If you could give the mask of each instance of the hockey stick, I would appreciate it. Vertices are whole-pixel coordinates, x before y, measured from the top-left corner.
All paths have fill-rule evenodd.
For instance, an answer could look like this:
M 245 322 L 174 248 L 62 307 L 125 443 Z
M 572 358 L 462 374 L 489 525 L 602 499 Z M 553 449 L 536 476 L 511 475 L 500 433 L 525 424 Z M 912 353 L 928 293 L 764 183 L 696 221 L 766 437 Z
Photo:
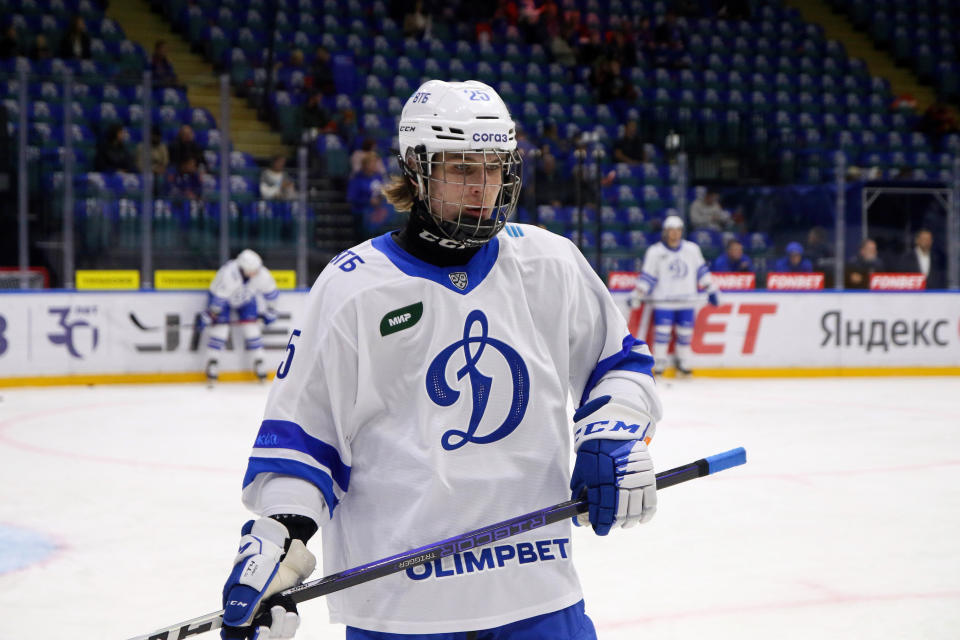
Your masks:
M 586 511 L 587 503 L 584 498 L 564 502 L 396 555 L 385 558 L 290 588 L 279 594 L 291 598 L 296 604 L 458 553 L 552 524 Z M 741 447 L 656 474 L 658 490 L 746 463 L 746 451 Z M 179 640 L 220 628 L 224 611 L 219 611 L 163 628 L 147 635 L 137 636 L 129 640 Z
M 132 311 L 128 314 L 131 321 L 136 327 L 142 331 L 157 331 L 163 329 L 184 329 L 193 328 L 197 326 L 196 322 L 192 323 L 173 324 L 158 326 L 147 326 L 142 323 Z M 228 324 L 234 326 L 248 323 L 251 321 L 232 321 L 224 324 Z

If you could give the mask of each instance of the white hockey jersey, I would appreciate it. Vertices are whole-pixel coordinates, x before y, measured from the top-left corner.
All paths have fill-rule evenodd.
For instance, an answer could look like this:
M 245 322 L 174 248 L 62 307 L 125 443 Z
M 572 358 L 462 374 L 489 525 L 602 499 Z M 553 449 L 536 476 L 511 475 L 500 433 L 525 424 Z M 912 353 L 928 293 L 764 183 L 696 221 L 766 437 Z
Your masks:
M 220 268 L 210 286 L 209 290 L 214 298 L 214 303 L 225 302 L 232 308 L 237 308 L 253 299 L 260 294 L 269 304 L 276 300 L 279 294 L 274 277 L 266 267 L 261 267 L 255 275 L 245 281 L 236 260 L 231 259 Z
M 244 481 L 244 503 L 257 514 L 304 513 L 303 508 L 264 489 L 291 475 L 317 486 L 332 516 L 322 529 L 324 574 L 338 572 L 569 499 L 572 428 L 566 406 L 569 391 L 578 406 L 603 378 L 626 372 L 645 381 L 629 389 L 658 407 L 652 381 L 645 387 L 653 362 L 646 345 L 633 338 L 605 286 L 571 242 L 538 227 L 511 224 L 462 267 L 441 268 L 424 263 L 405 252 L 386 234 L 336 256 L 313 285 L 300 326 L 294 331 L 270 393 Z M 327 599 L 332 621 L 374 631 L 411 634 L 489 628 L 568 607 L 583 598 L 573 566 L 570 523 L 565 521 L 331 594 Z
M 645 253 L 642 272 L 638 278 L 636 286 L 642 297 L 649 299 L 657 308 L 672 309 L 691 308 L 696 306 L 699 291 L 704 288 L 709 294 L 717 291 L 698 244 L 682 239 L 680 245 L 675 249 L 671 249 L 662 241 L 650 246 Z

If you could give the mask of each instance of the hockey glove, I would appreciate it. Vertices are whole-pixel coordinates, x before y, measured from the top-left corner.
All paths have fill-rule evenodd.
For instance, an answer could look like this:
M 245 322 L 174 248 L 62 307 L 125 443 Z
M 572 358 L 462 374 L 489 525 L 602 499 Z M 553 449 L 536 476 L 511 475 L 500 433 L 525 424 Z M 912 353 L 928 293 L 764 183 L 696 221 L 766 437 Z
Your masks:
M 299 623 L 299 616 L 292 599 L 272 596 L 300 583 L 314 571 L 317 560 L 299 539 L 291 540 L 284 524 L 269 518 L 261 518 L 255 521 L 248 521 L 242 528 L 238 554 L 223 590 L 224 615 L 221 636 L 223 640 L 293 638 Z
M 643 305 L 645 298 L 645 294 L 642 290 L 638 289 L 634 289 L 630 294 L 627 300 L 627 304 L 629 308 L 634 309 L 638 308 Z
M 656 511 L 656 479 L 647 444 L 655 432 L 655 426 L 649 414 L 634 407 L 611 400 L 610 396 L 602 396 L 585 404 L 575 415 L 575 448 L 577 455 L 570 484 L 573 500 L 586 496 L 589 511 L 574 518 L 575 525 L 584 526 L 589 523 L 597 535 L 607 535 L 612 527 L 628 528 L 651 519 Z
M 270 325 L 278 319 L 278 315 L 276 311 L 272 308 L 268 308 L 259 315 L 265 326 L 266 325 Z
M 209 309 L 208 309 L 198 315 L 196 322 L 197 329 L 201 331 L 207 327 L 213 325 L 216 320 L 216 315 Z
M 713 292 L 708 294 L 708 303 L 713 307 L 719 306 L 719 296 L 717 292 Z

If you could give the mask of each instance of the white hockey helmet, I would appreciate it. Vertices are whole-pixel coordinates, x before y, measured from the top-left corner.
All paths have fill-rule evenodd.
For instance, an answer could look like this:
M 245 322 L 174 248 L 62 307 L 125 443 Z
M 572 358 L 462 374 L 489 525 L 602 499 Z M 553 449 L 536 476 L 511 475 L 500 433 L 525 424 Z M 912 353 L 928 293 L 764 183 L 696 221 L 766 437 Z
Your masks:
M 496 235 L 516 208 L 521 184 L 521 159 L 517 150 L 516 127 L 503 100 L 492 87 L 477 81 L 453 82 L 430 80 L 420 86 L 407 101 L 401 113 L 398 135 L 400 167 L 415 187 L 415 197 L 423 206 L 414 206 L 414 212 L 431 222 L 443 237 L 468 247 L 481 245 Z M 496 202 L 489 220 L 464 213 L 462 203 L 444 202 L 436 197 L 431 199 L 431 182 L 438 181 L 433 168 L 455 159 L 462 164 L 499 164 L 502 175 Z M 443 204 L 460 208 L 457 220 L 444 219 L 434 208 L 443 209 Z M 464 186 L 488 188 L 486 184 L 465 183 Z M 481 154 L 479 158 L 473 155 L 470 162 L 465 154 Z
M 236 261 L 240 269 L 246 277 L 251 277 L 257 273 L 262 266 L 262 259 L 257 253 L 250 249 L 245 249 L 237 256 Z
M 665 219 L 661 228 L 665 231 L 671 229 L 684 229 L 684 224 L 683 219 L 676 215 L 668 215 Z

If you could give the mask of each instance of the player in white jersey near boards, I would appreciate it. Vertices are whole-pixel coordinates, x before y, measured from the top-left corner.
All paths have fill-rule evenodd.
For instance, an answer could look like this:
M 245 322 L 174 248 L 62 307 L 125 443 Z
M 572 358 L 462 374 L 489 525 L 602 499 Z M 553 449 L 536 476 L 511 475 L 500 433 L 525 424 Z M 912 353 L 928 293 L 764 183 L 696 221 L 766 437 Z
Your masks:
M 316 280 L 273 383 L 243 483 L 243 503 L 261 518 L 244 524 L 239 553 L 224 588 L 224 638 L 291 638 L 300 620 L 293 604 L 273 596 L 307 578 L 315 560 L 303 544 L 322 526 L 323 568 L 327 575 L 585 494 L 591 508 L 578 519 L 601 535 L 649 520 L 656 508 L 655 474 L 647 447 L 661 414 L 648 347 L 633 337 L 604 285 L 572 243 L 541 228 L 514 224 L 501 234 L 519 199 L 521 168 L 513 121 L 498 93 L 484 83 L 430 80 L 407 100 L 399 122 L 400 175 L 383 190 L 389 201 L 410 213 L 404 229 L 369 240 L 335 257 Z M 572 562 L 571 522 L 566 521 L 519 535 L 499 544 L 465 551 L 329 595 L 330 620 L 347 625 L 347 640 L 451 640 L 524 638 L 590 640 L 596 637 Z M 572 423 L 566 409 L 569 393 L 578 407 Z M 571 446 L 578 452 L 572 475 L 569 466 Z
M 219 376 L 219 356 L 226 344 L 230 329 L 231 315 L 235 314 L 243 332 L 245 350 L 251 354 L 254 373 L 262 382 L 266 377 L 263 343 L 259 321 L 268 326 L 277 319 L 275 303 L 279 295 L 275 280 L 257 253 L 246 248 L 234 259 L 227 261 L 218 271 L 209 288 L 206 310 L 199 317 L 199 329 L 208 328 L 207 360 L 205 371 L 209 384 L 213 384 Z
M 648 248 L 645 254 L 642 270 L 631 298 L 631 306 L 637 307 L 646 300 L 653 304 L 655 374 L 662 374 L 667 366 L 669 345 L 674 327 L 676 328 L 675 360 L 677 374 L 690 375 L 689 358 L 699 292 L 706 289 L 709 303 L 715 306 L 719 304 L 717 289 L 698 245 L 682 238 L 684 225 L 680 216 L 670 215 L 664 220 L 662 240 Z

